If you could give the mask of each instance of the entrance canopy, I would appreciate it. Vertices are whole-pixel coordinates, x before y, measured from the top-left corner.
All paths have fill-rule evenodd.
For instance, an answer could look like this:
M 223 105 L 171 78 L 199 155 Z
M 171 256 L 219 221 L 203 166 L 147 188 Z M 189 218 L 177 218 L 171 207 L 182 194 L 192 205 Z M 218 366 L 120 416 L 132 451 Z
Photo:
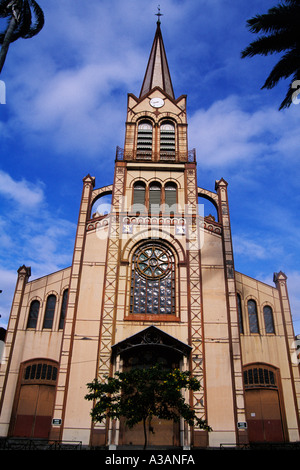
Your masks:
M 168 351 L 180 356 L 184 356 L 188 357 L 192 349 L 192 347 L 182 342 L 152 325 L 151 326 L 124 340 L 112 346 L 112 352 L 113 356 L 122 355 L 129 353 L 134 353 L 134 351 L 143 348 L 149 349 L 149 347 L 158 348 Z

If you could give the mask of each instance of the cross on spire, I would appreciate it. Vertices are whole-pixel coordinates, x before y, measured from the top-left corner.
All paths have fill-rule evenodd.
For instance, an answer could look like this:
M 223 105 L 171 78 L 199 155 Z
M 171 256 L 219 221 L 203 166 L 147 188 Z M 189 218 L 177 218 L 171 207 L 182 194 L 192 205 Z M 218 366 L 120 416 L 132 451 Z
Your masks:
M 164 15 L 160 13 L 160 5 L 158 5 L 157 9 L 158 7 L 158 13 L 154 14 L 158 17 L 158 19 L 157 23 L 160 24 L 161 23 L 160 18 L 160 17 Z

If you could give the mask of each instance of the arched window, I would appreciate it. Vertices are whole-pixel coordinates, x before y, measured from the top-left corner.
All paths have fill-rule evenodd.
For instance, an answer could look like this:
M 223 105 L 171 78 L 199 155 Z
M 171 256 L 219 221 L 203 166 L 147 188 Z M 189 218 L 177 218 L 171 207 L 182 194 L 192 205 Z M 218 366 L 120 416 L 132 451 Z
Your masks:
M 145 212 L 145 202 L 146 186 L 144 182 L 140 181 L 139 181 L 134 184 L 133 193 L 133 202 L 132 209 L 134 213 L 138 213 L 137 212 L 141 213 Z
M 54 316 L 55 309 L 56 303 L 56 296 L 52 294 L 48 296 L 46 306 L 44 319 L 43 328 L 46 329 L 51 329 L 52 327 Z
M 239 330 L 240 334 L 243 334 L 244 332 L 243 324 L 242 311 L 242 307 L 241 298 L 240 294 L 237 294 L 237 300 L 238 314 L 239 326 Z
M 149 186 L 149 212 L 153 214 L 157 214 L 160 212 L 161 200 L 161 185 L 157 182 L 152 182 Z
M 160 129 L 160 154 L 161 158 L 165 156 L 166 157 L 175 155 L 175 127 L 173 123 L 168 121 L 161 124 Z
M 40 305 L 40 302 L 37 300 L 33 300 L 31 303 L 29 313 L 27 324 L 27 328 L 36 328 L 38 317 Z
M 138 156 L 151 159 L 152 155 L 152 137 L 153 131 L 151 123 L 148 121 L 141 121 L 138 126 L 137 145 L 137 156 Z
M 252 366 L 246 366 L 244 370 L 244 384 L 246 389 L 255 388 L 277 388 L 276 379 L 276 372 L 268 366 L 263 364 L 261 364 L 256 367 Z
M 273 312 L 271 307 L 267 305 L 265 307 L 264 305 L 263 312 L 264 316 L 265 328 L 266 333 L 273 334 L 275 333 L 274 321 L 273 316 Z
M 176 213 L 177 211 L 177 185 L 174 183 L 170 182 L 165 184 L 165 212 L 172 214 Z
M 64 325 L 65 318 L 67 305 L 68 295 L 68 289 L 65 289 L 63 293 L 62 303 L 60 316 L 59 325 L 59 329 L 63 329 Z
M 175 267 L 174 256 L 170 249 L 163 244 L 150 242 L 137 248 L 133 255 L 131 275 L 131 291 L 130 314 L 175 315 Z
M 248 311 L 249 325 L 250 333 L 259 333 L 258 321 L 257 308 L 255 300 L 251 299 L 249 300 L 248 301 Z

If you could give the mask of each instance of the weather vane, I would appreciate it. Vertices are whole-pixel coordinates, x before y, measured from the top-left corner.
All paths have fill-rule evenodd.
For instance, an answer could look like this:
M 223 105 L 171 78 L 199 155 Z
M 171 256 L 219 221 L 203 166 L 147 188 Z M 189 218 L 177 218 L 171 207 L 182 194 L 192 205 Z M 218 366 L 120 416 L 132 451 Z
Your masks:
M 158 22 L 160 24 L 161 23 L 160 18 L 162 16 L 163 16 L 160 12 L 160 5 L 158 5 L 157 9 L 158 7 L 158 13 L 155 14 L 158 18 L 157 24 Z

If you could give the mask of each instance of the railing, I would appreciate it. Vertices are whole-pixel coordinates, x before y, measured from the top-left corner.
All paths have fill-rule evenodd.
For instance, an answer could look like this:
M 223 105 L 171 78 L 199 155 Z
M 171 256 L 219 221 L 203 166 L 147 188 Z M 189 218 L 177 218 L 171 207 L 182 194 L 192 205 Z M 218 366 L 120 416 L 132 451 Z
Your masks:
M 0 450 L 81 450 L 82 446 L 82 441 L 69 441 L 57 440 L 26 438 L 21 438 L 7 437 L 5 438 L 0 438 Z
M 118 146 L 116 150 L 116 161 L 144 161 L 163 162 L 192 163 L 196 163 L 196 150 L 194 149 L 184 152 L 168 151 L 152 152 L 148 150 L 144 150 L 126 151 Z

